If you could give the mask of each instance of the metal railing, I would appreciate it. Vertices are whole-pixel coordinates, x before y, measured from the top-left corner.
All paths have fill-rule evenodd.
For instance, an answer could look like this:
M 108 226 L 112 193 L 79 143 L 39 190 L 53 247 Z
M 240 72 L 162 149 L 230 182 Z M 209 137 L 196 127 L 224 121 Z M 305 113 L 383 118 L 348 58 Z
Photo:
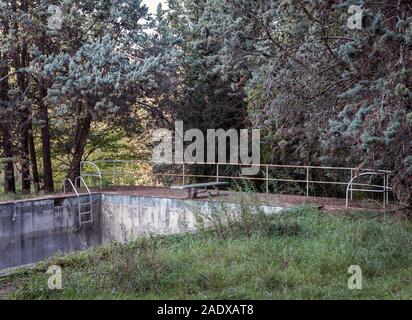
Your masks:
M 99 188 L 103 187 L 102 186 L 101 183 L 102 179 L 102 175 L 99 167 L 92 161 L 82 161 L 80 165 L 80 177 L 88 177 L 86 176 L 93 177 L 98 177 L 99 179 Z M 88 164 L 92 166 L 96 169 L 96 173 L 84 173 L 82 172 L 84 164 Z
M 383 206 L 385 207 L 388 203 L 388 192 L 393 189 L 389 186 L 389 176 L 392 171 L 382 170 L 361 169 L 348 167 L 317 166 L 303 165 L 252 164 L 247 164 L 216 162 L 184 162 L 172 164 L 182 166 L 181 172 L 175 173 L 165 172 L 151 173 L 151 177 L 176 177 L 182 179 L 182 185 L 186 184 L 187 179 L 194 178 L 202 178 L 213 179 L 217 181 L 225 179 L 234 180 L 260 181 L 265 182 L 266 193 L 270 192 L 270 183 L 275 182 L 298 183 L 305 184 L 306 188 L 305 193 L 308 198 L 310 194 L 310 185 L 318 184 L 323 185 L 346 186 L 346 207 L 353 198 L 353 191 L 359 191 L 373 193 L 383 193 Z M 143 164 L 147 165 L 152 163 L 147 161 L 127 160 L 97 160 L 93 161 L 86 161 L 81 163 L 81 177 L 95 177 L 99 178 L 99 186 L 101 189 L 103 176 L 133 175 L 136 172 L 124 171 L 119 170 L 121 164 Z M 226 175 L 220 173 L 223 166 L 227 166 L 248 167 L 257 166 L 261 168 L 260 172 L 264 176 Z M 315 180 L 311 179 L 311 174 L 314 170 L 329 171 L 342 171 L 347 173 L 349 180 L 343 181 L 335 181 Z M 298 179 L 276 178 L 268 172 L 275 169 L 300 169 L 305 171 L 305 178 Z M 191 174 L 186 172 L 189 165 L 202 165 L 215 166 L 216 174 Z M 361 176 L 383 176 L 383 185 L 379 185 L 368 183 L 353 182 Z M 83 169 L 83 165 L 90 164 L 96 171 L 88 174 Z M 104 165 L 112 169 L 108 171 L 102 171 L 99 166 Z M 354 186 L 360 188 L 354 190 Z
M 349 201 L 349 194 L 351 199 L 353 198 L 352 191 L 366 192 L 383 193 L 383 207 L 386 208 L 386 206 L 389 202 L 389 197 L 388 192 L 392 190 L 393 189 L 389 187 L 389 177 L 388 173 L 384 172 L 368 171 L 369 172 L 364 172 L 360 173 L 353 177 L 351 179 L 347 186 L 346 191 L 346 207 L 348 207 Z M 383 178 L 383 185 L 367 185 L 378 189 L 354 189 L 353 187 L 354 183 L 352 182 L 362 176 L 377 176 L 382 174 Z
M 63 193 L 67 193 L 66 186 L 68 182 L 69 184 L 74 192 L 75 192 L 76 196 L 79 197 L 79 194 L 75 186 L 72 181 L 68 178 L 66 178 L 63 183 Z

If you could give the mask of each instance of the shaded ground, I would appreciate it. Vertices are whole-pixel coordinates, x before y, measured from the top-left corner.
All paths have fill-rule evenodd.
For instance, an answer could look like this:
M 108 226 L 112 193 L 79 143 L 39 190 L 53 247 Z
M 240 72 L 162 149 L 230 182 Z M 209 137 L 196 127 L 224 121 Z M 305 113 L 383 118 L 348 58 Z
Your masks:
M 0 300 L 7 300 L 13 292 L 17 291 L 16 290 L 19 286 L 23 286 L 28 280 L 28 278 L 24 276 L 18 277 L 11 276 L 10 279 L 6 276 L 0 274 Z
M 7 283 L 6 283 L 2 286 L 0 286 L 0 300 L 5 300 L 16 288 L 14 284 L 9 282 Z

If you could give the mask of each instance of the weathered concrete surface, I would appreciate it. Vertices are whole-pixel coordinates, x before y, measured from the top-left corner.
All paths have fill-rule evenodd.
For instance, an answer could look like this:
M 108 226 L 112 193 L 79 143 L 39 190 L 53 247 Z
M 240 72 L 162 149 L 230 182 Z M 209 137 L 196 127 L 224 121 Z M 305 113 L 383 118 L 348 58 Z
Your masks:
M 57 201 L 49 199 L 45 200 L 37 200 L 19 201 L 0 205 L 0 269 L 17 266 L 39 261 L 51 256 L 58 252 L 68 252 L 85 249 L 91 246 L 97 245 L 101 243 L 100 219 L 100 196 L 94 196 L 92 201 L 94 214 L 94 223 L 86 228 L 76 231 L 78 220 L 77 198 L 70 197 Z M 85 201 L 88 199 L 81 199 Z
M 125 242 L 139 235 L 158 234 L 170 234 L 184 232 L 194 229 L 195 224 L 195 216 L 188 205 L 188 201 L 164 198 L 115 195 L 106 195 L 102 194 L 102 240 L 103 244 L 115 241 Z
M 151 234 L 174 234 L 195 231 L 199 215 L 207 218 L 214 212 L 221 212 L 223 207 L 234 212 L 239 211 L 239 204 L 229 203 L 223 203 L 215 201 L 203 201 L 163 198 L 148 197 L 125 195 L 102 194 L 102 216 L 101 220 L 102 224 L 101 228 L 102 232 L 102 244 L 106 244 L 114 241 L 125 242 L 139 236 Z M 277 213 L 284 209 L 280 207 L 259 206 L 260 209 L 267 213 Z
M 59 252 L 65 253 L 81 250 L 115 241 L 125 242 L 142 235 L 155 234 L 172 234 L 195 231 L 197 218 L 200 213 L 204 218 L 214 212 L 220 213 L 225 208 L 234 212 L 239 211 L 239 204 L 205 200 L 191 200 L 130 195 L 106 194 L 93 194 L 93 224 L 77 231 L 78 221 L 77 197 L 72 197 L 48 199 L 29 200 L 0 204 L 0 269 L 24 265 L 43 260 Z M 281 207 L 259 206 L 262 211 L 273 213 L 280 212 Z M 87 196 L 82 196 L 84 201 Z

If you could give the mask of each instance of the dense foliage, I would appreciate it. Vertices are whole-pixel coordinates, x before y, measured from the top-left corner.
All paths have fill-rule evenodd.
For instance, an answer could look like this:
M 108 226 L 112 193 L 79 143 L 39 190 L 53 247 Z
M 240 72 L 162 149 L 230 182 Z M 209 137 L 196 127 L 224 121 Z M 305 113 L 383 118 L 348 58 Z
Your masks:
M 393 180 L 397 196 L 406 200 L 411 194 L 411 145 L 412 141 L 411 120 L 412 85 L 411 68 L 412 10 L 407 1 L 363 1 L 362 30 L 349 29 L 347 24 L 350 1 L 233 1 L 209 0 L 193 9 L 187 4 L 188 10 L 203 11 L 194 31 L 199 30 L 196 44 L 198 49 L 213 51 L 209 56 L 201 55 L 204 62 L 209 65 L 204 74 L 209 77 L 217 75 L 239 94 L 244 94 L 247 102 L 248 117 L 253 124 L 265 130 L 264 140 L 266 153 L 262 156 L 270 163 L 304 164 L 367 167 L 394 171 Z
M 363 167 L 393 171 L 392 179 L 395 195 L 403 202 L 410 202 L 412 182 L 412 7 L 407 0 L 376 1 L 284 0 L 168 0 L 168 10 L 159 8 L 156 15 L 149 15 L 140 0 L 58 1 L 0 0 L 0 25 L 0 90 L 3 158 L 17 157 L 22 169 L 23 190 L 30 191 L 30 182 L 49 191 L 53 190 L 52 168 L 57 161 L 65 161 L 69 168 L 69 178 L 77 174 L 79 162 L 91 153 L 84 150 L 97 150 L 92 143 L 104 140 L 105 132 L 121 132 L 134 137 L 161 125 L 171 126 L 173 119 L 184 120 L 186 128 L 240 128 L 250 126 L 262 128 L 262 162 Z M 61 6 L 63 19 L 61 29 L 50 29 L 47 24 L 49 3 Z M 361 29 L 348 28 L 349 6 L 354 4 L 364 5 Z M 6 166 L 5 183 L 6 191 L 14 191 L 13 166 Z M 42 161 L 43 175 L 39 174 L 36 163 Z

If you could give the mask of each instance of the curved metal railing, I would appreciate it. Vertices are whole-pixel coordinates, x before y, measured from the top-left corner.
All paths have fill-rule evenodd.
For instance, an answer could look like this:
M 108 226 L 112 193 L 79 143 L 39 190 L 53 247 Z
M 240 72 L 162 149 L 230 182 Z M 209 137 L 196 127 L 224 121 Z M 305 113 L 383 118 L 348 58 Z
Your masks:
M 82 161 L 80 165 L 80 177 L 87 177 L 85 176 L 94 177 L 98 177 L 99 179 L 99 187 L 101 190 L 102 186 L 102 174 L 100 169 L 97 165 L 97 164 L 92 161 Z M 86 164 L 93 166 L 96 170 L 96 173 L 84 173 L 82 172 L 83 166 Z
M 352 195 L 353 191 L 367 192 L 374 193 L 383 193 L 383 207 L 385 208 L 389 201 L 388 192 L 393 189 L 389 187 L 389 181 L 387 172 L 368 171 L 364 172 L 358 174 L 351 178 L 347 186 L 346 191 L 346 208 L 349 204 L 349 196 L 351 200 L 353 197 Z M 353 186 L 355 180 L 362 176 L 379 176 L 377 175 L 383 176 L 383 185 L 376 185 L 370 184 L 369 187 L 374 188 L 380 188 L 378 189 L 354 189 Z

